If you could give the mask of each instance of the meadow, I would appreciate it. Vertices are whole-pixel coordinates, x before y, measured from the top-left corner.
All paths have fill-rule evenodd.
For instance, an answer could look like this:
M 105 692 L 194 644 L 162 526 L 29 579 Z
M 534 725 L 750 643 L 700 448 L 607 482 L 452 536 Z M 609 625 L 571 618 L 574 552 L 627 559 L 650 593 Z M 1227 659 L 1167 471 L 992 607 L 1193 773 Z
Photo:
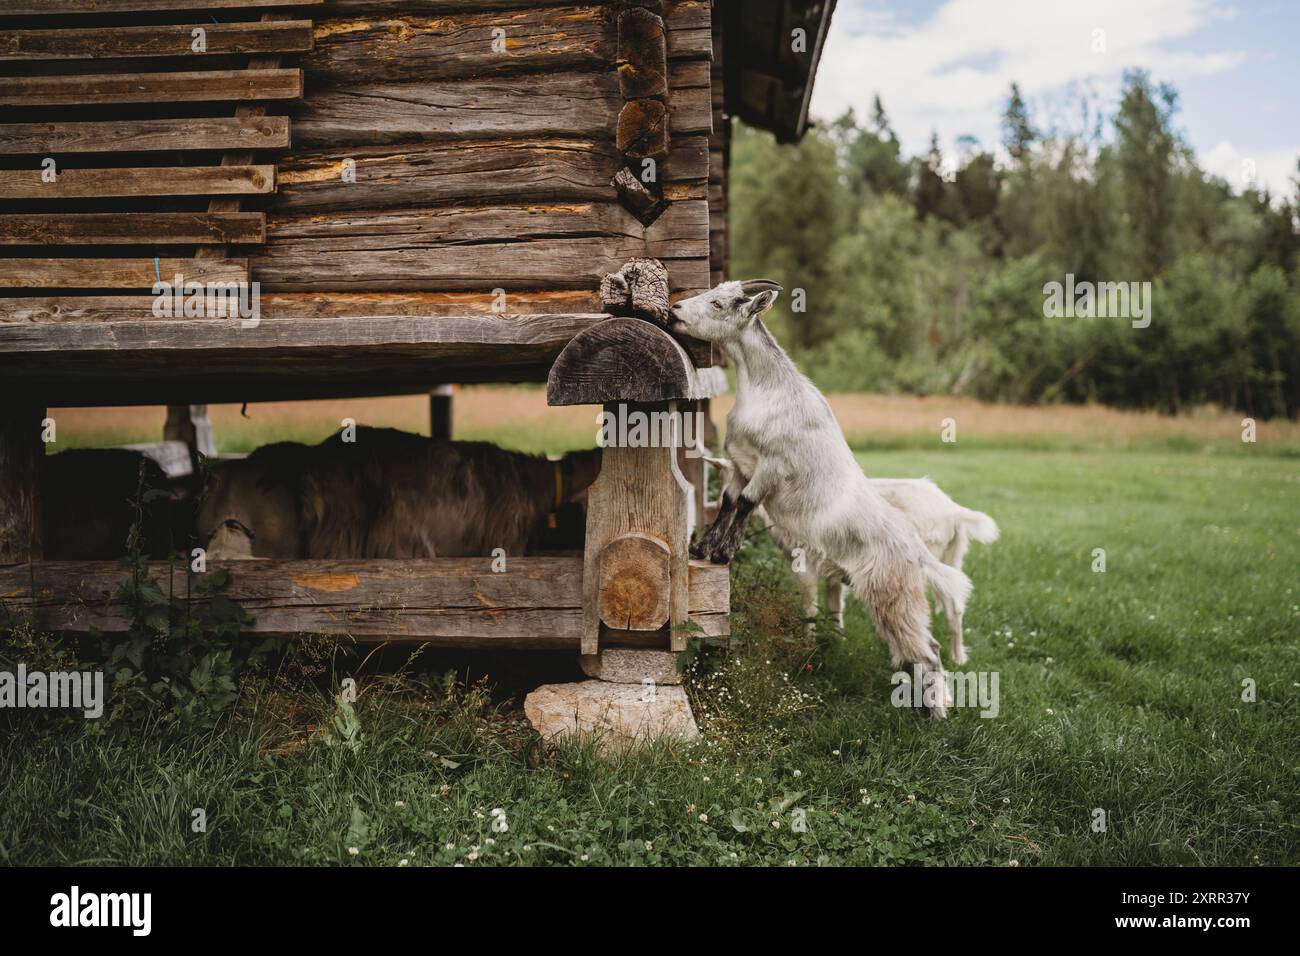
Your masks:
M 942 724 L 890 705 L 891 665 L 863 609 L 851 600 L 842 636 L 826 621 L 807 638 L 784 556 L 755 528 L 734 567 L 732 647 L 695 647 L 687 685 L 705 739 L 605 757 L 587 745 L 541 746 L 521 720 L 518 683 L 479 677 L 483 664 L 423 653 L 408 661 L 330 657 L 311 644 L 293 660 L 244 680 L 236 707 L 214 727 L 187 727 L 161 719 L 121 727 L 5 715 L 0 741 L 0 860 L 9 863 L 479 865 L 1295 864 L 1300 861 L 1300 479 L 1296 426 L 1261 424 L 1258 443 L 1242 444 L 1236 415 L 1166 418 L 1085 408 L 1011 409 L 943 399 L 836 398 L 836 407 L 869 475 L 930 475 L 959 502 L 995 516 L 1003 539 L 973 548 L 967 562 L 976 590 L 966 618 L 971 671 L 998 674 L 998 716 L 960 707 Z M 537 450 L 589 444 L 586 410 L 540 410 L 534 390 L 466 390 L 458 410 L 459 433 Z M 57 417 L 67 443 L 154 439 L 162 422 L 106 426 L 113 412 L 71 412 Z M 258 444 L 271 416 L 253 408 L 251 421 L 226 408 L 215 415 L 223 451 Z M 318 440 L 335 427 L 337 403 L 305 412 L 272 436 Z M 423 402 L 369 402 L 356 420 L 418 428 Z M 35 659 L 69 654 L 69 648 L 25 631 L 9 642 Z M 343 676 L 358 677 L 362 692 L 353 707 L 333 696 Z M 939 418 L 956 419 L 958 441 L 939 442 Z M 194 832 L 194 809 L 205 811 L 206 829 Z

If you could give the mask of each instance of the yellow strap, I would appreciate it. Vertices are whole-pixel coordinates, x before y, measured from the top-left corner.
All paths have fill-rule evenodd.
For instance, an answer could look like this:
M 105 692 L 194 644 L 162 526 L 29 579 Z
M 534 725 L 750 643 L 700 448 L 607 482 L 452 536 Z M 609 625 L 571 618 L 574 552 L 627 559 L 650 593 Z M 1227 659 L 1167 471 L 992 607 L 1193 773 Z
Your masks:
M 555 483 L 555 491 L 553 508 L 558 510 L 564 501 L 564 487 L 563 464 L 562 460 L 555 460 L 553 463 L 554 467 Z

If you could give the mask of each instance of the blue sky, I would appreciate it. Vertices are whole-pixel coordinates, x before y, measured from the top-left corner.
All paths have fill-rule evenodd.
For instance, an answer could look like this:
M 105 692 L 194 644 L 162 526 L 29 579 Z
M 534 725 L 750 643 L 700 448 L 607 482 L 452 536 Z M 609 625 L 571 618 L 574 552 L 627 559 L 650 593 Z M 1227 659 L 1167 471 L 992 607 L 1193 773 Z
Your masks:
M 1078 94 L 1088 95 L 1112 115 L 1124 69 L 1146 67 L 1156 80 L 1171 82 L 1180 93 L 1180 110 L 1175 122 L 1205 167 L 1239 187 L 1253 171 L 1263 185 L 1290 194 L 1300 147 L 1300 2 L 1293 0 L 946 0 L 839 0 L 814 91 L 813 115 L 831 119 L 849 105 L 866 114 L 878 91 L 908 154 L 924 151 L 933 129 L 949 152 L 959 135 L 972 134 L 988 147 L 999 140 L 999 119 L 1011 80 L 1018 81 L 1039 122 L 1073 126 Z

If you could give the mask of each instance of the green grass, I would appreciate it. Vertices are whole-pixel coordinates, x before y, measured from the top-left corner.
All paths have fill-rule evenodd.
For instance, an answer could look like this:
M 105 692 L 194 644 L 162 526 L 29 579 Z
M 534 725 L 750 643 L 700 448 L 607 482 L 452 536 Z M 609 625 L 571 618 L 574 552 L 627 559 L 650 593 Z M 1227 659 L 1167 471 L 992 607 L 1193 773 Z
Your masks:
M 1169 452 L 974 450 L 873 451 L 861 457 L 872 475 L 930 475 L 961 503 L 993 513 L 1004 531 L 997 545 L 974 547 L 967 564 L 977 587 L 967 618 L 971 668 L 1000 674 L 1001 713 L 991 720 L 963 708 L 941 725 L 890 706 L 890 664 L 860 605 L 850 603 L 846 634 L 804 639 L 783 557 L 759 534 L 747 546 L 733 573 L 736 639 L 730 652 L 704 648 L 692 664 L 690 691 L 707 740 L 702 745 L 660 745 L 613 759 L 575 745 L 545 755 L 532 748 L 511 702 L 430 675 L 366 684 L 356 710 L 361 737 L 328 743 L 320 731 L 333 714 L 329 680 L 286 679 L 249 688 L 236 716 L 203 733 L 158 724 L 106 730 L 71 721 L 0 734 L 0 860 L 17 863 L 569 864 L 1160 864 L 1293 864 L 1300 860 L 1300 644 L 1300 478 L 1292 460 Z M 191 833 L 191 810 L 206 809 L 207 832 Z M 1106 573 L 1093 572 L 1093 548 L 1106 549 Z M 493 808 L 504 809 L 509 830 L 493 832 Z M 1098 808 L 1108 815 L 1106 833 L 1089 827 Z M 1241 700 L 1246 678 L 1258 685 L 1255 703 Z

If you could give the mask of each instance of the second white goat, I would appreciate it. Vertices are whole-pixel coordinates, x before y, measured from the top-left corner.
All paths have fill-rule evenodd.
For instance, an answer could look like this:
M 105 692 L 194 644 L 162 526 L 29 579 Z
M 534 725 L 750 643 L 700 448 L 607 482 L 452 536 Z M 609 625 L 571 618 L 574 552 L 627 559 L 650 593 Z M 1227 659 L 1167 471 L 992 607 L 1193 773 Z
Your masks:
M 917 532 L 932 554 L 946 565 L 961 571 L 970 542 L 991 543 L 999 538 L 999 527 L 989 515 L 960 506 L 927 477 L 915 479 L 868 478 L 869 482 L 885 501 L 900 511 Z M 765 508 L 759 505 L 755 513 L 773 539 L 796 563 L 792 566 L 802 597 L 805 617 L 812 619 L 819 614 L 819 584 L 825 581 L 827 607 L 841 631 L 844 625 L 844 572 L 796 540 L 772 521 Z M 941 594 L 936 594 L 948 620 L 951 659 L 957 664 L 966 664 L 969 659 L 964 643 L 963 610 Z M 730 460 L 707 457 L 707 461 L 719 469 L 724 485 L 730 481 L 735 466 Z

